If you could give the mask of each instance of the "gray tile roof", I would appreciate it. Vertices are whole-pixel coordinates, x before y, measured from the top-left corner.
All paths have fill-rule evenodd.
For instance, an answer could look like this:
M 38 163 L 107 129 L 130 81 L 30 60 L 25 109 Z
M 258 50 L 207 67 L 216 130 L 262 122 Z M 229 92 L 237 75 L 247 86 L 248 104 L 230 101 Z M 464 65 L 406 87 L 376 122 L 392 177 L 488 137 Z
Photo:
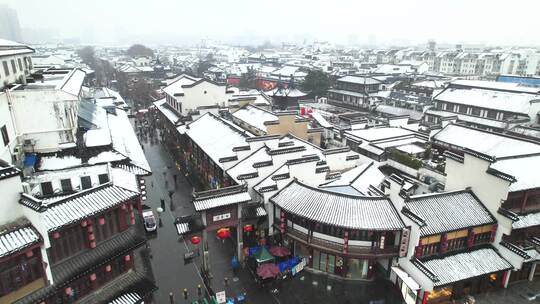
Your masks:
M 142 298 L 136 293 L 132 292 L 133 293 L 126 293 L 108 303 L 111 304 L 135 304 L 140 303 L 142 302 Z
M 490 247 L 457 254 L 440 258 L 432 259 L 425 261 L 414 260 L 413 264 L 428 276 L 433 281 L 435 286 L 442 286 L 470 278 L 505 270 L 512 269 L 512 265 L 498 254 L 494 249 Z
M 489 224 L 497 222 L 491 214 L 480 201 L 476 197 L 472 191 L 463 190 L 461 191 L 412 196 L 405 204 L 402 212 L 406 215 L 410 212 L 420 219 L 421 226 L 420 231 L 422 236 L 435 234 Z
M 21 250 L 38 242 L 39 242 L 40 238 L 39 234 L 34 228 L 29 226 L 12 229 L 8 231 L 0 233 L 0 258 Z
M 21 196 L 21 204 L 33 209 L 41 213 L 43 217 L 43 222 L 47 231 L 54 231 L 66 225 L 77 222 L 85 218 L 93 216 L 127 201 L 137 196 L 138 193 L 116 186 L 110 182 L 105 184 L 64 197 L 62 199 L 46 205 L 43 201 L 25 194 Z
M 197 212 L 219 207 L 251 201 L 251 197 L 247 191 L 247 189 L 243 189 L 243 190 L 230 193 L 225 193 L 207 197 L 201 197 L 193 199 L 193 203 Z
M 353 229 L 370 230 L 399 230 L 405 227 L 405 226 L 393 205 L 389 200 L 383 197 L 370 197 L 342 194 L 308 186 L 294 180 L 270 199 L 270 201 L 289 213 L 324 224 Z
M 518 216 L 518 220 L 512 223 L 512 228 L 515 229 L 527 228 L 528 227 L 536 226 L 540 225 L 540 212 L 534 212 L 536 213 L 531 213 L 524 215 L 520 215 Z

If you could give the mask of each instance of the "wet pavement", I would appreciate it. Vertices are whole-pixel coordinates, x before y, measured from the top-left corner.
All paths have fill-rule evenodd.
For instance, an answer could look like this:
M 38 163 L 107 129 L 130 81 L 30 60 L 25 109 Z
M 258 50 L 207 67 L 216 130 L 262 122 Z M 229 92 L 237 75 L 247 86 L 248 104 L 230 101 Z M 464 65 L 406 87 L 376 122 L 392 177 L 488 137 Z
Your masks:
M 540 303 L 540 281 L 537 277 L 535 281 L 526 281 L 511 283 L 507 289 L 500 289 L 495 291 L 482 294 L 474 296 L 477 304 L 515 304 L 536 303 Z M 527 299 L 533 295 L 538 295 L 538 297 L 529 299 Z
M 157 216 L 157 208 L 161 206 L 160 199 L 165 199 L 165 209 L 161 217 L 161 224 L 155 233 L 148 234 L 152 268 L 158 290 L 154 294 L 156 303 L 170 303 L 169 292 L 173 293 L 174 303 L 189 303 L 198 298 L 197 285 L 201 285 L 204 294 L 205 288 L 200 272 L 201 266 L 201 257 L 195 258 L 191 264 L 184 264 L 183 256 L 187 252 L 197 248 L 188 241 L 186 242 L 177 235 L 173 220 L 179 216 L 192 214 L 195 210 L 191 202 L 192 187 L 186 178 L 176 170 L 172 159 L 163 146 L 156 141 L 152 142 L 142 139 L 141 141 L 148 161 L 153 171 L 152 175 L 146 178 L 147 200 L 143 203 L 151 207 Z M 230 239 L 223 241 L 216 238 L 214 233 L 208 232 L 208 238 L 211 272 L 210 289 L 216 292 L 225 290 L 228 297 L 244 294 L 246 299 L 245 303 L 267 304 L 280 303 L 354 303 L 386 304 L 401 303 L 394 286 L 388 281 L 375 282 L 341 281 L 332 280 L 325 275 L 316 275 L 304 271 L 295 278 L 289 278 L 268 286 L 261 287 L 247 267 L 241 268 L 237 274 L 232 274 L 231 259 L 235 252 L 235 246 Z M 183 298 L 183 288 L 188 290 L 188 299 Z M 168 194 L 172 192 L 172 205 Z M 174 182 L 174 175 L 177 175 L 177 183 Z

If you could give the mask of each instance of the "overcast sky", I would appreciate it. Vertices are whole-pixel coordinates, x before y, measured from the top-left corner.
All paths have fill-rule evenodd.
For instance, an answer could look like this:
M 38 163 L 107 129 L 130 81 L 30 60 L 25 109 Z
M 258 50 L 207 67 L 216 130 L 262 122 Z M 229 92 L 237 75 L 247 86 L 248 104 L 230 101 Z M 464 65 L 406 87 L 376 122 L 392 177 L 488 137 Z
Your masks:
M 332 0 L 328 1 L 308 0 L 95 0 L 0 0 L 17 10 L 21 28 L 48 28 L 61 38 L 78 37 L 83 42 L 130 44 L 136 42 L 151 44 L 189 44 L 207 38 L 228 42 L 257 44 L 267 40 L 277 43 L 284 41 L 295 42 L 323 40 L 339 43 L 374 43 L 388 45 L 419 44 L 433 38 L 439 43 L 478 43 L 502 45 L 540 45 L 540 0 Z

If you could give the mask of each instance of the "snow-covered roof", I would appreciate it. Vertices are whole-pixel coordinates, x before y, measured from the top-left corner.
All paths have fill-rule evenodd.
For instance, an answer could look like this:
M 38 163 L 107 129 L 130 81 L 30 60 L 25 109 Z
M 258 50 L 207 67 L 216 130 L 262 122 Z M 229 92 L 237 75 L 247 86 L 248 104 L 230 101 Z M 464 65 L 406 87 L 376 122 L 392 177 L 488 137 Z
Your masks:
M 34 53 L 33 49 L 23 44 L 19 43 L 9 40 L 4 39 L 0 39 L 0 57 L 24 54 L 29 53 L 27 54 Z
M 504 159 L 498 160 L 491 164 L 490 168 L 512 176 L 517 180 L 510 184 L 509 190 L 510 192 L 527 190 L 536 188 L 540 188 L 540 179 L 536 170 L 531 170 L 531 168 L 540 168 L 540 155 L 533 155 L 533 156 L 513 158 Z
M 425 149 L 417 145 L 411 144 L 407 144 L 405 145 L 397 146 L 396 149 L 402 152 L 409 154 L 416 154 L 425 152 Z
M 540 94 L 540 88 L 534 87 L 523 86 L 518 83 L 502 82 L 493 81 L 477 80 L 456 80 L 452 82 L 451 81 L 451 85 L 464 86 L 468 87 L 481 88 L 496 90 L 516 92 L 525 93 L 536 94 Z
M 194 83 L 199 80 L 200 80 L 200 78 L 196 78 L 185 74 L 182 74 L 174 79 L 173 81 L 169 83 L 169 85 L 164 88 L 163 87 L 163 91 L 172 97 L 175 97 L 175 94 L 180 94 L 184 93 L 182 86 L 186 85 L 190 85 Z
M 219 161 L 222 158 L 235 156 L 236 154 L 233 150 L 234 147 L 245 145 L 245 140 L 248 136 L 238 130 L 225 122 L 220 118 L 210 113 L 206 113 L 189 124 L 186 129 L 186 134 L 210 157 L 217 166 L 223 168 L 223 163 Z
M 108 129 L 107 113 L 105 109 L 91 102 L 85 101 L 81 101 L 79 104 L 78 119 L 79 123 L 79 127 L 82 127 L 84 129 Z
M 42 156 L 38 169 L 43 171 L 46 170 L 58 170 L 81 166 L 82 162 L 81 159 L 74 156 L 67 156 L 63 157 L 57 156 Z
M 55 201 L 48 205 L 42 205 L 41 201 L 24 194 L 22 196 L 21 203 L 31 208 L 39 210 L 43 217 L 43 222 L 47 231 L 54 231 L 66 225 L 77 222 L 85 218 L 96 215 L 104 211 L 127 201 L 135 197 L 137 193 L 112 184 L 113 183 L 107 183 L 97 187 L 81 191 L 72 195 L 66 196 L 59 200 Z
M 441 258 L 436 258 L 424 261 L 415 260 L 413 263 L 422 271 L 433 281 L 435 286 L 442 286 L 470 278 L 478 277 L 484 275 L 510 269 L 514 267 L 496 252 L 493 248 L 484 248 L 467 252 L 455 254 Z
M 289 97 L 293 98 L 298 97 L 303 97 L 307 95 L 307 93 L 303 92 L 300 90 L 296 88 L 282 88 L 276 87 L 275 89 L 265 92 L 268 96 L 285 97 Z
M 404 108 L 387 105 L 378 105 L 374 111 L 378 112 L 391 115 L 399 116 L 403 116 L 408 115 L 411 119 L 418 120 L 422 118 L 423 114 L 422 112 Z
M 438 234 L 445 232 L 458 230 L 467 228 L 495 223 L 495 219 L 488 210 L 471 191 L 464 190 L 451 192 L 429 194 L 413 196 L 406 200 L 402 213 L 406 216 L 411 213 L 415 215 L 421 221 L 420 230 L 422 236 Z
M 306 219 L 315 221 L 319 223 L 352 229 L 371 230 L 399 230 L 405 227 L 393 205 L 386 197 L 374 197 L 340 194 L 323 189 L 316 188 L 308 186 L 293 179 L 291 183 L 282 189 L 269 200 L 287 212 Z
M 112 142 L 110 133 L 108 129 L 92 129 L 87 131 L 86 131 L 83 137 L 84 137 L 85 145 L 87 147 L 94 147 L 111 145 Z
M 409 130 L 397 127 L 377 127 L 375 128 L 361 129 L 348 131 L 344 132 L 347 134 L 359 138 L 359 139 L 371 142 L 380 140 L 408 136 L 416 134 Z
M 0 258 L 2 258 L 13 253 L 20 251 L 40 241 L 40 237 L 37 231 L 30 225 L 27 225 L 22 227 L 18 227 L 14 229 L 8 229 L 4 231 L 0 232 Z
M 463 121 L 467 123 L 471 123 L 476 125 L 480 125 L 490 127 L 501 129 L 505 129 L 508 124 L 504 121 L 500 121 L 487 118 L 480 117 L 467 115 L 459 113 L 455 113 L 446 111 L 442 111 L 429 109 L 424 114 L 432 115 L 440 117 L 449 117 L 456 116 L 459 121 Z
M 312 117 L 324 128 L 332 128 L 332 124 L 331 124 L 319 113 L 315 111 L 311 113 Z
M 528 115 L 531 107 L 531 102 L 540 102 L 540 95 L 534 95 L 523 93 L 515 93 L 473 88 L 474 89 L 447 88 L 433 99 L 440 101 L 477 107 L 487 109 L 491 109 Z
M 379 194 L 371 191 L 369 186 L 377 187 L 384 180 L 385 176 L 378 168 L 375 162 L 368 162 L 361 165 L 341 173 L 341 177 L 334 181 L 321 185 L 320 188 L 336 192 L 347 194 L 352 194 L 374 196 L 379 196 Z
M 99 153 L 99 154 L 88 159 L 88 164 L 92 165 L 93 164 L 98 164 L 115 162 L 123 160 L 127 159 L 125 158 L 127 157 L 115 151 L 104 151 Z
M 86 73 L 80 69 L 74 69 L 66 75 L 61 83 L 57 86 L 57 90 L 58 89 L 73 95 L 78 96 L 81 91 L 82 85 L 86 76 Z
M 378 80 L 371 77 L 366 77 L 349 75 L 336 80 L 339 82 L 344 82 L 361 84 L 365 84 L 369 85 L 374 84 L 379 84 L 382 82 Z
M 113 167 L 115 168 L 111 168 L 111 180 L 113 184 L 124 189 L 129 190 L 133 192 L 139 192 L 139 187 L 137 179 L 136 174 L 135 174 L 124 169 L 117 167 Z
M 178 123 L 180 119 L 179 115 L 174 112 L 168 105 L 165 98 L 162 99 L 157 101 L 153 103 L 160 112 L 165 116 L 167 120 L 174 125 Z
M 367 94 L 358 92 L 345 90 L 337 89 L 329 89 L 328 92 L 335 93 L 339 94 L 352 96 L 357 97 L 367 97 Z
M 530 142 L 501 134 L 485 131 L 464 126 L 457 124 L 449 124 L 431 138 L 437 143 L 451 146 L 458 149 L 467 149 L 497 158 L 533 154 L 540 153 L 540 144 Z
M 151 174 L 151 169 L 140 144 L 127 115 L 124 111 L 116 111 L 116 115 L 108 115 L 108 119 L 112 140 L 113 148 L 119 153 L 126 156 L 130 159 L 130 163 L 141 168 Z
M 82 166 L 73 168 L 69 168 L 64 170 L 46 171 L 38 171 L 34 173 L 27 178 L 24 180 L 32 185 L 50 181 L 74 178 L 78 178 L 82 176 L 97 176 L 101 174 L 108 174 L 108 164 L 100 164 L 98 165 L 86 166 Z
M 410 84 L 413 86 L 423 87 L 434 88 L 440 88 L 444 86 L 445 82 L 446 81 L 427 80 L 423 80 L 425 81 L 421 81 Z
M 512 228 L 514 229 L 518 229 L 531 227 L 540 225 L 540 212 L 532 212 L 534 213 L 529 213 L 524 215 L 520 215 L 518 216 L 518 220 L 512 223 Z
M 284 66 L 279 69 L 272 71 L 271 74 L 275 75 L 279 75 L 283 76 L 288 77 L 295 74 L 298 71 L 299 67 L 293 66 Z
M 268 132 L 266 127 L 265 122 L 273 121 L 277 121 L 278 117 L 274 114 L 270 112 L 255 106 L 251 105 L 247 105 L 234 112 L 232 115 L 236 118 L 264 132 Z
M 210 190 L 217 193 L 212 195 L 195 198 L 193 202 L 195 209 L 198 212 L 214 208 L 226 206 L 234 204 L 244 203 L 252 200 L 246 188 L 239 191 L 234 191 L 230 193 L 219 193 L 219 190 Z

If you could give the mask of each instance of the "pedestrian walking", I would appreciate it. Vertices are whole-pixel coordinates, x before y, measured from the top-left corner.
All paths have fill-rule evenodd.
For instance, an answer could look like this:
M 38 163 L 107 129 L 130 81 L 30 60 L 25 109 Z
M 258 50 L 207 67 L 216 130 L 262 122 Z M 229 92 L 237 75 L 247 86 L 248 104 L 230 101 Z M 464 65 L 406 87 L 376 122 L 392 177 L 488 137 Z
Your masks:
M 160 204 L 162 209 L 165 210 L 165 202 L 163 198 L 160 199 Z

